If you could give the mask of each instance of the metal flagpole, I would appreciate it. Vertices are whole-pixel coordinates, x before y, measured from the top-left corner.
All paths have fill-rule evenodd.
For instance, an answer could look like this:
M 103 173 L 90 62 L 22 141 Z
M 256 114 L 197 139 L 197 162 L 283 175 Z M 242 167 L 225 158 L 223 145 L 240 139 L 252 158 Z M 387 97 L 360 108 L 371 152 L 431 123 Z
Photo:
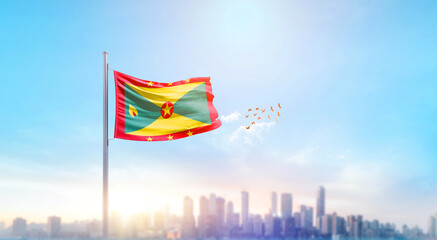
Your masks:
M 102 222 L 103 238 L 107 238 L 108 234 L 108 67 L 107 58 L 108 54 L 105 50 L 103 53 L 103 211 Z

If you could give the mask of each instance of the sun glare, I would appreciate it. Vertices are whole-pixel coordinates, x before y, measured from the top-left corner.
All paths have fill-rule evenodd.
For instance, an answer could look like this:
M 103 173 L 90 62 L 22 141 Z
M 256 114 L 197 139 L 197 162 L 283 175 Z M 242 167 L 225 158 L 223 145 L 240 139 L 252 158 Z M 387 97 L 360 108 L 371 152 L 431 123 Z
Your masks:
M 150 213 L 158 211 L 164 211 L 167 205 L 172 205 L 165 197 L 159 197 L 159 193 L 153 196 L 139 192 L 123 192 L 125 193 L 115 195 L 111 197 L 110 207 L 111 211 L 116 211 L 124 217 L 129 217 L 135 214 L 140 213 L 146 213 L 144 212 Z

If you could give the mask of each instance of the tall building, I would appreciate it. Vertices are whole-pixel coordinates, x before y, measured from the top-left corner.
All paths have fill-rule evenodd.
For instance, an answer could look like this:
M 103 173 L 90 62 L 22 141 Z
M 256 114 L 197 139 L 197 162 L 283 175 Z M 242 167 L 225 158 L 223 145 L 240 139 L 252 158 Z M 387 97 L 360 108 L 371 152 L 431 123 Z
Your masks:
M 348 217 L 347 215 L 346 225 L 346 229 L 348 233 L 349 237 L 353 237 L 355 232 L 355 228 L 356 224 L 355 225 L 356 219 L 357 218 L 353 215 L 349 215 Z
M 351 215 L 347 217 L 346 228 L 350 238 L 360 238 L 362 237 L 363 229 L 363 216 L 361 215 L 353 216 L 355 215 Z
M 209 197 L 209 214 L 216 214 L 216 195 L 212 193 L 211 193 Z
M 190 197 L 186 196 L 183 201 L 183 217 L 186 218 L 190 218 L 194 216 L 193 204 L 193 200 Z
M 356 218 L 355 225 L 355 230 L 353 236 L 353 237 L 357 238 L 361 238 L 362 237 L 363 227 L 363 217 L 362 215 L 358 215 Z
M 321 223 L 322 219 L 321 218 L 325 213 L 325 188 L 322 186 L 320 186 L 318 191 L 317 194 L 316 213 L 316 224 L 318 229 L 321 230 Z
M 249 231 L 249 193 L 245 191 L 242 191 L 242 206 L 241 210 L 242 214 L 241 213 L 242 222 L 243 232 L 248 233 Z
M 209 202 L 207 198 L 203 196 L 202 196 L 199 201 L 199 207 L 198 226 L 198 237 L 203 238 L 207 237 L 206 236 L 206 226 L 207 218 L 209 211 Z
M 437 213 L 433 215 L 432 214 L 429 218 L 428 225 L 428 236 L 432 238 L 437 238 Z
M 338 217 L 336 212 L 335 211 L 332 215 L 332 232 L 331 230 L 332 236 L 338 235 L 337 234 L 338 231 L 337 227 L 338 221 Z
M 333 224 L 332 219 L 332 215 L 328 214 L 322 216 L 322 224 L 321 231 L 322 235 L 327 236 L 331 236 L 333 227 L 332 228 Z
M 234 216 L 234 211 L 233 202 L 229 201 L 228 201 L 226 205 L 226 222 L 225 226 L 226 236 L 230 236 L 234 228 L 234 219 L 233 214 Z
M 332 236 L 340 235 L 344 235 L 346 231 L 346 227 L 345 223 L 344 218 L 337 216 L 337 214 L 335 211 L 332 215 Z
M 282 219 L 278 217 L 273 216 L 271 213 L 265 215 L 265 237 L 278 238 L 281 236 L 282 230 Z
M 190 198 L 186 196 L 183 201 L 183 207 L 184 205 L 183 211 L 183 215 L 181 233 L 181 238 L 195 238 L 195 224 L 194 213 L 193 206 L 194 208 L 193 200 Z
M 272 214 L 270 213 L 269 213 L 264 216 L 265 232 L 265 234 L 264 232 L 265 237 L 273 237 L 274 233 L 274 218 Z
M 281 218 L 277 217 L 273 217 L 273 237 L 275 238 L 279 238 L 281 237 L 282 229 L 282 222 Z
M 376 220 L 371 221 L 370 224 L 370 228 L 371 232 L 370 235 L 372 235 L 368 238 L 376 238 L 380 237 L 381 234 L 379 221 L 375 219 Z
M 214 214 L 209 214 L 207 215 L 206 224 L 206 238 L 213 238 L 217 237 L 217 216 Z
M 233 223 L 235 228 L 239 228 L 240 224 L 240 214 L 238 213 L 234 213 L 233 216 Z
M 47 226 L 47 232 L 50 238 L 51 237 L 60 237 L 61 227 L 61 218 L 56 216 L 50 216 L 52 217 L 48 217 Z
M 263 223 L 262 216 L 260 215 L 255 215 L 253 218 L 253 230 L 254 236 L 258 238 L 263 236 Z
M 332 215 L 332 235 L 334 236 L 339 235 L 337 236 L 342 236 L 346 234 L 346 223 L 344 218 L 342 217 L 337 216 L 337 214 L 335 211 Z
M 21 218 L 17 218 L 13 220 L 12 231 L 12 235 L 15 237 L 21 237 L 25 236 L 27 229 L 27 222 L 25 219 Z
M 223 237 L 225 232 L 225 199 L 220 197 L 219 196 L 216 200 L 216 213 L 217 225 L 216 223 L 217 231 L 217 237 Z
M 298 228 L 302 228 L 301 222 L 302 218 L 301 213 L 299 212 L 295 212 L 293 215 L 293 217 L 295 221 L 295 227 Z
M 301 221 L 300 226 L 305 229 L 312 229 L 313 225 L 313 209 L 314 208 L 303 205 L 301 205 L 300 214 L 300 219 Z
M 295 219 L 292 217 L 288 217 L 288 218 L 284 220 L 283 229 L 283 236 L 286 238 L 294 237 L 293 236 L 296 229 L 295 224 Z
M 281 216 L 283 220 L 285 220 L 291 217 L 292 217 L 292 195 L 289 193 L 282 193 L 281 196 Z
M 248 226 L 247 233 L 249 233 L 249 235 L 253 233 L 254 229 L 254 224 L 253 226 L 254 220 L 254 216 L 251 214 L 249 214 Z
M 272 192 L 271 195 L 271 213 L 273 216 L 277 216 L 277 194 L 276 192 Z

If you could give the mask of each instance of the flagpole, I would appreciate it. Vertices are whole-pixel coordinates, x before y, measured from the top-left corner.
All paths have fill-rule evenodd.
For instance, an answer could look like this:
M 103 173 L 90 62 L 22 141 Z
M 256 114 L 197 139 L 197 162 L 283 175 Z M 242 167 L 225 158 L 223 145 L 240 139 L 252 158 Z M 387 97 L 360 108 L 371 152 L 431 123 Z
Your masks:
M 108 67 L 107 58 L 108 54 L 105 50 L 103 53 L 103 207 L 102 226 L 102 230 L 103 230 L 102 234 L 103 238 L 108 238 Z

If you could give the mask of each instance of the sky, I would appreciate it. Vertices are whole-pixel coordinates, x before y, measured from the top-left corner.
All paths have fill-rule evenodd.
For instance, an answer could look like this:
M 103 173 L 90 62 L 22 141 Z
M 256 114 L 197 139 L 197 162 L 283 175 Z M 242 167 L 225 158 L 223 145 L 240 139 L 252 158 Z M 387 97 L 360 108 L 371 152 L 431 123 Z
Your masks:
M 326 212 L 340 215 L 361 214 L 367 219 L 426 227 L 428 217 L 437 211 L 437 92 L 437 16 L 436 1 L 245 1 L 3 1 L 0 10 L 0 66 L 2 74 L 0 93 L 0 127 L 0 221 L 9 225 L 15 217 L 25 217 L 28 221 L 45 222 L 49 215 L 62 216 L 62 222 L 102 217 L 102 51 L 109 52 L 109 134 L 113 137 L 115 100 L 112 69 L 143 79 L 161 82 L 172 82 L 193 77 L 210 76 L 215 97 L 214 104 L 224 125 L 215 131 L 175 141 L 151 143 L 109 139 L 109 211 L 116 210 L 127 215 L 139 211 L 156 211 L 169 203 L 172 213 L 181 214 L 183 196 L 193 197 L 196 211 L 200 196 L 214 193 L 234 203 L 236 210 L 241 210 L 241 190 L 250 191 L 250 212 L 263 214 L 268 212 L 271 191 L 293 193 L 293 212 L 302 204 L 315 207 L 317 189 L 322 184 L 326 189 Z M 245 115 L 248 108 L 268 108 L 282 104 L 278 123 L 263 121 L 247 132 Z

